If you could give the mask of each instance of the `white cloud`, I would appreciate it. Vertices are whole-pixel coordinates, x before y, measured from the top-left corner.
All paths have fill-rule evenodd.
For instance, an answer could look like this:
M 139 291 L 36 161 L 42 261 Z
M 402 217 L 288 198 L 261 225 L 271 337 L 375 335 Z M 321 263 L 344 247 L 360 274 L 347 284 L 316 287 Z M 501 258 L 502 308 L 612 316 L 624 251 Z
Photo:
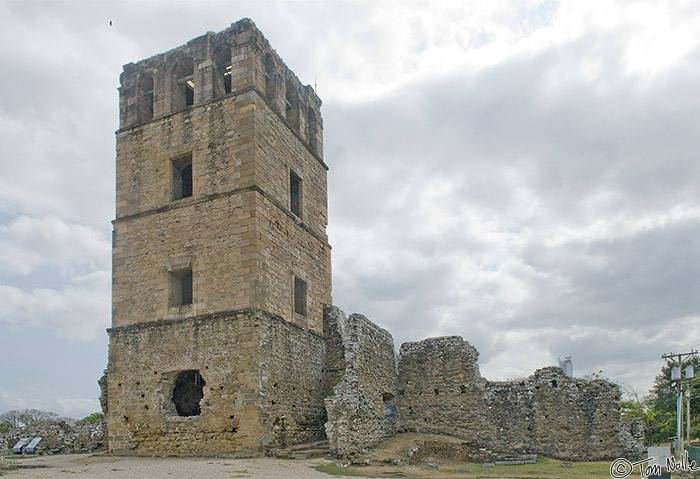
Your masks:
M 304 2 L 238 2 L 223 12 L 184 0 L 175 9 L 163 2 L 101 2 L 85 4 L 16 2 L 1 4 L 0 60 L 15 67 L 0 79 L 0 137 L 4 153 L 0 161 L 0 212 L 17 218 L 0 226 L 0 299 L 6 306 L 3 323 L 43 328 L 86 342 L 100 334 L 109 321 L 109 221 L 113 214 L 114 135 L 118 116 L 117 87 L 121 65 L 160 52 L 249 15 L 304 83 L 317 81 L 324 104 L 324 141 L 329 172 L 330 234 L 333 250 L 334 300 L 341 308 L 362 312 L 391 331 L 399 342 L 439 334 L 460 334 L 482 351 L 482 370 L 504 377 L 526 375 L 562 356 L 573 355 L 578 372 L 604 370 L 608 375 L 651 382 L 661 349 L 679 347 L 679 338 L 663 336 L 665 320 L 690 338 L 697 337 L 699 237 L 700 165 L 697 161 L 700 67 L 697 54 L 700 11 L 689 1 L 582 2 L 578 1 L 440 1 Z M 617 331 L 628 331 L 627 349 L 604 339 Z
M 58 336 L 78 341 L 91 341 L 103 334 L 110 321 L 110 285 L 111 275 L 106 271 L 96 271 L 79 278 L 80 285 L 67 285 L 58 289 L 36 288 L 26 291 L 13 286 L 0 285 L 0 301 L 4 306 L 2 319 L 20 327 L 26 327 L 50 329 Z
M 5 274 L 16 275 L 27 275 L 44 266 L 50 265 L 59 269 L 64 276 L 68 277 L 81 271 L 104 270 L 109 268 L 111 245 L 104 232 L 81 224 L 70 222 L 53 215 L 48 215 L 38 218 L 23 215 L 13 220 L 7 225 L 0 225 L 0 268 Z

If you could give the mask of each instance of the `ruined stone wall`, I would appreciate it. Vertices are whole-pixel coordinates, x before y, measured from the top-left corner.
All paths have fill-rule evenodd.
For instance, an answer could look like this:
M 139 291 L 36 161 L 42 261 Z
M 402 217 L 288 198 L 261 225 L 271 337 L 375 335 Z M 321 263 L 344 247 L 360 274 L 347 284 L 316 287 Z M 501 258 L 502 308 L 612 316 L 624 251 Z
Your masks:
M 325 417 L 323 407 L 325 351 L 323 337 L 285 322 L 280 318 L 258 310 L 238 311 L 110 329 L 110 353 L 107 382 L 108 392 L 109 451 L 116 454 L 195 455 L 216 454 L 259 455 L 269 447 L 282 443 L 293 444 L 322 436 Z M 198 415 L 180 416 L 173 401 L 176 378 L 182 371 L 198 371 L 204 384 Z
M 36 454 L 81 453 L 93 452 L 106 448 L 107 442 L 105 420 L 90 422 L 69 419 L 46 420 L 35 426 L 13 429 L 6 433 L 0 434 L 0 450 L 11 449 L 17 444 L 20 438 L 28 438 L 43 437 L 36 449 Z
M 590 381 L 566 376 L 559 367 L 547 367 L 537 371 L 531 376 L 521 381 L 497 382 L 489 383 L 486 396 L 490 407 L 490 416 L 498 431 L 491 442 L 497 450 L 511 449 L 515 451 L 536 453 L 569 460 L 590 460 L 609 459 L 634 454 L 621 439 L 622 432 L 630 427 L 621 420 L 620 405 L 620 392 L 618 386 L 603 380 Z
M 396 429 L 396 364 L 392 336 L 385 330 L 380 328 L 363 316 L 356 313 L 347 318 L 338 308 L 327 308 L 325 317 L 328 340 L 328 367 L 330 381 L 337 382 L 333 387 L 332 394 L 326 398 L 325 403 L 328 416 L 326 431 L 332 453 L 342 456 L 357 453 L 376 444 L 395 433 Z
M 399 378 L 399 408 L 400 426 L 402 430 L 425 433 L 446 434 L 457 436 L 469 441 L 485 435 L 490 436 L 494 435 L 495 430 L 486 413 L 488 406 L 485 400 L 486 380 L 481 377 L 477 364 L 478 354 L 477 350 L 458 336 L 427 339 L 423 341 L 405 343 L 400 347 L 398 364 Z
M 641 453 L 641 435 L 639 429 L 622 421 L 620 411 L 620 393 L 617 385 L 601 380 L 589 381 L 567 377 L 560 368 L 549 367 L 539 370 L 527 379 L 503 382 L 488 382 L 480 376 L 476 361 L 479 353 L 460 337 L 430 338 L 420 342 L 402 344 L 399 357 L 399 407 L 400 429 L 406 431 L 449 434 L 463 439 L 469 444 L 497 452 L 512 453 L 535 453 L 568 460 L 595 460 L 625 456 L 633 457 Z
M 264 451 L 274 448 L 281 448 L 296 444 L 320 440 L 325 438 L 326 411 L 324 405 L 324 399 L 328 392 L 328 385 L 326 372 L 326 342 L 323 336 L 316 333 L 281 320 L 258 320 L 258 366 L 260 382 L 260 415 L 263 427 L 263 441 Z

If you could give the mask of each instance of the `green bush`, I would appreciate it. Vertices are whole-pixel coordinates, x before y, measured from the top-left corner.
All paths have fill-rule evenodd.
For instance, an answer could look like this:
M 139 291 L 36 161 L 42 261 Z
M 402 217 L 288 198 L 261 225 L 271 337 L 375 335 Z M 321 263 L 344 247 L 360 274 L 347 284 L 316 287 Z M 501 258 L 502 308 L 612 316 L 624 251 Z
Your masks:
M 91 423 L 99 422 L 101 420 L 105 417 L 103 413 L 99 412 L 95 412 L 82 419 L 81 420 L 81 421 Z

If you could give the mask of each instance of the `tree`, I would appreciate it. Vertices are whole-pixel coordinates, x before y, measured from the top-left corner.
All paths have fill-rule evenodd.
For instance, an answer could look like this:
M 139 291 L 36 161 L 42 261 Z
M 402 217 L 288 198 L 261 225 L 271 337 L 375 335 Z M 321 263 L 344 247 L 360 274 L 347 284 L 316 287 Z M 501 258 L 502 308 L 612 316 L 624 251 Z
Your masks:
M 58 419 L 58 414 L 50 412 L 34 409 L 26 409 L 22 410 L 13 410 L 0 414 L 0 429 L 32 427 L 47 421 Z
M 626 390 L 631 399 L 621 401 L 621 409 L 624 417 L 641 419 L 644 437 L 644 446 L 650 446 L 659 441 L 659 436 L 661 431 L 666 429 L 669 421 L 674 422 L 676 417 L 669 413 L 657 410 L 654 405 L 654 396 L 648 395 L 641 399 L 635 391 L 631 392 Z
M 673 367 L 678 366 L 678 362 L 667 361 L 662 367 L 661 374 L 656 376 L 653 388 L 650 392 L 653 410 L 663 417 L 653 437 L 654 443 L 667 442 L 670 437 L 676 436 L 676 420 L 677 396 L 679 389 L 678 381 L 671 380 L 671 371 Z M 691 400 L 691 437 L 697 437 L 698 430 L 692 425 L 700 422 L 700 402 Z M 692 356 L 685 360 L 681 366 L 681 371 L 690 365 L 694 367 L 696 374 L 700 374 L 700 358 Z M 694 380 L 683 383 L 690 387 L 691 397 L 700 399 L 700 384 Z
M 95 412 L 79 421 L 91 423 L 98 422 L 103 419 L 104 419 L 105 415 L 101 412 Z

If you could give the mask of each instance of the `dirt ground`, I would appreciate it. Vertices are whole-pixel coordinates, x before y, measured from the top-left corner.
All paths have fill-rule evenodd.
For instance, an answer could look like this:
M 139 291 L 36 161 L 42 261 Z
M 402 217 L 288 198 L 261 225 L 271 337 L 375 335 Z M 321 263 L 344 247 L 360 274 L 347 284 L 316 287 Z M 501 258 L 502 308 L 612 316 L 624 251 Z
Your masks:
M 119 457 L 96 454 L 51 455 L 50 456 L 22 457 L 16 461 L 17 468 L 6 472 L 3 479 L 36 478 L 67 478 L 152 479 L 192 478 L 199 479 L 247 478 L 264 479 L 274 478 L 285 479 L 328 479 L 332 476 L 311 469 L 313 465 L 319 464 L 323 460 L 288 460 L 269 458 L 240 459 L 202 458 L 165 458 Z

